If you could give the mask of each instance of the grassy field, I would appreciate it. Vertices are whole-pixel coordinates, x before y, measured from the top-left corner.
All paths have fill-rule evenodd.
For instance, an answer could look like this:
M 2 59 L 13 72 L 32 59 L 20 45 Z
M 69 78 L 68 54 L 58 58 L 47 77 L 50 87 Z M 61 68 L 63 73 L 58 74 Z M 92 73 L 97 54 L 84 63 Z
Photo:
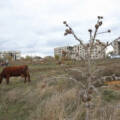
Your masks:
M 24 84 L 24 79 L 22 78 L 11 78 L 10 80 L 10 84 L 7 86 L 4 79 L 3 82 L 0 86 L 0 120 L 84 120 L 85 118 L 85 110 L 84 105 L 81 101 L 80 98 L 77 93 L 81 90 L 80 86 L 74 81 L 70 79 L 69 69 L 73 69 L 78 68 L 82 69 L 85 67 L 83 63 L 79 62 L 77 62 L 73 64 L 69 62 L 62 66 L 54 64 L 56 63 L 54 62 L 49 62 L 45 64 L 36 63 L 28 62 L 19 62 L 13 63 L 17 65 L 22 64 L 28 64 L 30 71 L 31 79 L 31 83 L 28 83 Z M 94 120 L 104 120 L 99 118 L 105 111 L 106 113 L 105 117 L 104 115 L 105 120 L 110 120 L 108 119 L 107 118 L 107 114 L 114 116 L 115 116 L 115 120 L 120 120 L 120 109 L 115 109 L 114 105 L 115 106 L 119 106 L 120 104 L 120 85 L 118 84 L 113 84 L 115 85 L 110 85 L 98 88 L 102 98 L 98 98 L 96 94 L 94 100 L 93 100 L 96 105 L 93 110 L 95 112 L 91 112 L 91 117 L 94 116 Z M 97 67 L 105 67 L 104 71 L 98 74 L 98 76 L 100 76 L 106 74 L 108 75 L 114 73 L 120 74 L 120 59 L 115 59 L 117 60 L 112 60 L 96 61 L 95 63 Z M 103 111 L 101 112 L 97 112 L 101 110 L 99 109 L 103 109 Z M 1 72 L 2 68 L 0 68 Z

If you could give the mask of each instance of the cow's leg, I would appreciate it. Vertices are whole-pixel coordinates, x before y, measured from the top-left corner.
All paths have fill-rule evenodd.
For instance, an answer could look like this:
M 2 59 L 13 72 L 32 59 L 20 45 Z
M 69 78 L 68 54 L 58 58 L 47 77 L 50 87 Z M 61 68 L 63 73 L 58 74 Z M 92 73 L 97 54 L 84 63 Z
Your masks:
M 0 80 L 0 85 L 2 83 L 3 79 L 2 77 Z
M 25 80 L 24 79 L 24 83 L 26 83 L 26 76 L 24 76 Z
M 6 79 L 6 83 L 9 84 L 9 76 L 7 76 Z
M 28 72 L 27 76 L 28 78 L 28 82 L 31 82 L 30 78 L 30 74 Z
M 27 81 L 30 82 L 31 82 L 30 77 L 29 71 L 27 69 L 26 73 Z

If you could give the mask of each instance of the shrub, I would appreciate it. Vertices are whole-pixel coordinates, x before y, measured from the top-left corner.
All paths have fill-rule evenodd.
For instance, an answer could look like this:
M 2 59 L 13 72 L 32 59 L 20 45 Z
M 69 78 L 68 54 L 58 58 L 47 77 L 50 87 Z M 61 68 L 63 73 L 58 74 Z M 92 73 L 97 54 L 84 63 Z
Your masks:
M 119 100 L 120 98 L 120 94 L 119 94 L 116 92 L 112 90 L 104 90 L 102 94 L 103 96 L 102 95 L 103 100 L 107 102 L 111 102 L 115 100 Z
M 60 58 L 58 55 L 55 55 L 55 59 L 57 62 Z

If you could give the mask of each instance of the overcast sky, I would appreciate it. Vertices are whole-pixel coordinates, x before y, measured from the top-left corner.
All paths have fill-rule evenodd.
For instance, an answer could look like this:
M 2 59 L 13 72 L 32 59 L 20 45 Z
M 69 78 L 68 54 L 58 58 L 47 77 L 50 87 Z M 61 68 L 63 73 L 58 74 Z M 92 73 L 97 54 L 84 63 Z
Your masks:
M 78 44 L 78 43 L 71 35 L 69 36 L 64 37 L 64 33 L 65 27 L 63 24 L 64 19 L 65 20 L 71 25 L 75 32 L 78 36 L 80 38 L 84 41 L 87 42 L 89 39 L 88 29 L 91 28 L 95 29 L 94 28 L 94 24 L 96 23 L 96 19 L 98 15 L 102 15 L 104 17 L 104 21 L 103 25 L 100 30 L 101 31 L 109 29 L 111 29 L 113 33 L 107 34 L 103 36 L 100 35 L 97 37 L 103 41 L 110 41 L 120 36 L 120 1 L 118 0 L 0 0 L 0 50 L 19 50 L 24 54 L 28 53 L 31 54 L 38 54 L 41 56 L 53 55 L 54 53 L 54 49 L 55 47 L 71 45 Z

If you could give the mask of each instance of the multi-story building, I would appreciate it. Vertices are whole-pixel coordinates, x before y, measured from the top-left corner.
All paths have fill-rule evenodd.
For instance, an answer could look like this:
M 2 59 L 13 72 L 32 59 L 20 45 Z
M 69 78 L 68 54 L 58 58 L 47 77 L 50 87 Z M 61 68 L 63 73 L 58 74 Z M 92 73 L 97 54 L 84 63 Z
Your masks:
M 116 40 L 115 40 L 112 45 L 114 50 L 113 53 L 115 55 L 120 55 L 120 39 Z
M 54 48 L 54 55 L 59 55 L 57 56 L 62 57 L 63 56 L 63 52 L 66 52 L 66 54 L 69 58 L 70 56 L 70 52 L 71 52 L 73 47 L 71 46 L 63 46 L 65 47 L 60 47 Z
M 69 58 L 78 60 L 85 59 L 87 58 L 90 51 L 90 49 L 89 44 L 85 44 L 86 49 L 82 46 L 84 45 L 78 44 L 80 45 L 71 46 L 59 47 L 54 49 L 54 55 L 57 55 L 61 57 L 62 55 L 62 51 L 64 51 L 68 54 L 67 55 Z M 101 59 L 105 58 L 105 48 L 104 50 L 105 44 L 101 42 L 100 42 L 98 39 L 94 45 L 96 46 L 92 48 L 90 56 L 91 54 L 91 59 Z M 101 51 L 103 52 L 100 52 Z
M 104 46 L 105 48 L 104 44 L 96 44 L 95 47 L 91 48 L 93 49 L 91 50 L 90 49 L 89 44 L 84 45 L 88 48 L 85 49 L 82 45 L 75 45 L 74 48 L 74 52 L 77 60 L 86 59 L 88 56 L 90 52 L 91 51 L 91 54 L 90 55 L 91 59 L 100 59 L 105 58 L 105 51 Z
M 9 59 L 10 58 L 12 60 L 16 60 L 20 58 L 20 52 L 18 51 L 0 51 L 0 58 L 3 59 Z

